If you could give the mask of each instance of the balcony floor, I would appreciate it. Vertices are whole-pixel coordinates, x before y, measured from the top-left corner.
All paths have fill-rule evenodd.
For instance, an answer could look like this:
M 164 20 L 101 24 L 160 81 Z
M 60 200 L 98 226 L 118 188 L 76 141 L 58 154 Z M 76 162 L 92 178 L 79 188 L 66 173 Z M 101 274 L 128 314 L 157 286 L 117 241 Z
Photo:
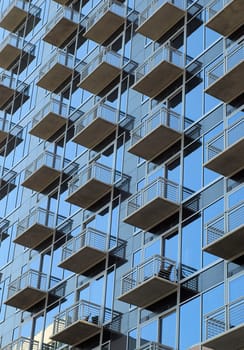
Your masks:
M 158 40 L 172 28 L 178 21 L 184 17 L 185 11 L 174 5 L 167 2 L 161 6 L 143 23 L 136 29 L 136 33 L 137 32 L 147 37 L 148 37 L 154 41 Z
M 165 151 L 180 139 L 181 135 L 182 134 L 164 125 L 160 125 L 155 129 L 148 134 L 137 142 L 131 147 L 129 148 L 129 152 L 134 154 L 147 160 L 153 159 L 157 156 Z
M 59 267 L 66 269 L 73 272 L 77 274 L 83 274 L 97 264 L 102 261 L 106 258 L 106 252 L 104 251 L 99 250 L 95 248 L 87 246 L 85 246 L 65 260 L 59 264 Z
M 13 6 L 6 14 L 2 19 L 0 23 L 0 26 L 5 29 L 11 32 L 16 32 L 17 30 L 20 26 L 26 20 L 28 12 L 16 6 Z
M 138 227 L 144 230 L 148 230 L 152 228 L 158 224 L 162 222 L 170 216 L 176 213 L 179 209 L 179 205 L 168 200 L 163 198 L 158 197 L 140 208 L 125 218 L 124 221 L 128 224 Z
M 120 296 L 118 299 L 121 301 L 138 306 L 139 307 L 145 308 L 173 293 L 177 290 L 177 284 L 168 280 L 161 278 L 157 276 L 153 276 L 147 280 L 145 280 L 140 284 L 136 287 Z
M 5 181 L 5 180 L 0 178 L 0 200 L 4 198 L 7 194 L 13 190 L 16 186 L 14 183 Z
M 244 250 L 244 225 L 240 227 L 228 233 L 227 233 L 221 238 L 215 241 L 203 248 L 203 250 L 209 253 L 222 258 L 226 260 L 230 260 L 235 257 L 240 255 L 243 254 Z
M 51 228 L 37 223 L 35 223 L 35 224 L 28 228 L 21 234 L 14 239 L 14 243 L 21 245 L 25 247 L 33 249 L 40 245 L 43 242 L 48 238 L 53 235 L 54 229 Z
M 20 49 L 12 45 L 8 44 L 1 50 L 0 55 L 0 67 L 6 70 L 11 70 L 13 67 L 13 71 L 16 75 L 19 71 L 21 73 L 27 66 L 30 62 L 32 62 L 35 57 L 35 56 L 23 51 Z
M 95 324 L 83 320 L 79 320 L 67 327 L 63 330 L 50 337 L 53 340 L 57 341 L 73 346 L 78 345 L 99 333 L 101 329 L 101 327 Z
M 1 84 L 0 85 L 0 109 L 4 109 L 4 107 L 9 104 L 12 98 L 13 100 L 13 98 L 15 94 L 15 90 L 11 88 L 5 86 Z
M 87 183 L 80 187 L 67 198 L 66 201 L 71 202 L 69 203 L 74 204 L 85 209 L 87 209 L 97 202 L 103 197 L 111 191 L 112 187 L 111 185 L 105 183 L 95 179 L 90 179 Z
M 78 23 L 76 23 L 73 21 L 64 17 L 63 17 L 46 33 L 43 39 L 45 41 L 52 45 L 53 45 L 60 48 L 64 47 L 66 43 L 70 41 L 71 37 L 75 34 L 79 27 Z
M 232 101 L 243 93 L 244 89 L 244 80 L 239 78 L 244 75 L 244 61 L 242 60 L 238 65 L 221 77 L 208 87 L 205 91 L 207 93 L 226 103 L 228 103 Z
M 51 140 L 54 135 L 62 128 L 66 125 L 67 121 L 67 118 L 63 117 L 62 116 L 52 112 L 50 112 L 35 125 L 34 126 L 29 132 L 31 134 L 42 139 L 47 140 Z
M 58 179 L 61 174 L 61 172 L 53 168 L 51 168 L 45 165 L 43 165 L 33 173 L 25 179 L 26 180 L 22 183 L 22 187 L 23 186 L 40 193 L 44 190 L 56 180 Z
M 73 141 L 79 144 L 88 148 L 88 149 L 92 149 L 102 142 L 103 141 L 116 130 L 117 125 L 106 120 L 102 118 L 98 117 L 93 122 L 83 129 L 76 135 L 75 136 L 72 141 Z
M 244 4 L 243 0 L 236 0 L 232 1 L 227 5 L 207 22 L 206 25 L 209 28 L 217 32 L 222 35 L 227 37 L 233 33 L 236 30 L 243 25 Z
M 203 345 L 206 346 L 211 349 L 218 350 L 240 350 L 244 348 L 244 326 L 243 324 L 235 327 L 219 335 L 204 342 Z
M 167 61 L 163 61 L 159 64 L 135 83 L 132 87 L 135 90 L 151 98 L 158 96 L 165 89 L 171 84 L 179 78 L 183 73 L 183 69 Z
M 37 83 L 37 85 L 49 91 L 57 93 L 63 88 L 68 79 L 72 79 L 71 78 L 73 71 L 72 69 L 65 66 L 59 63 L 57 63 L 43 76 Z
M 222 152 L 204 164 L 205 167 L 227 177 L 229 177 L 232 175 L 236 173 L 244 167 L 244 159 L 243 155 L 244 143 L 244 138 L 227 148 Z
M 15 307 L 22 310 L 27 310 L 29 309 L 42 300 L 47 296 L 47 292 L 41 290 L 36 288 L 30 287 L 26 287 L 21 290 L 8 299 L 5 303 L 7 305 L 11 305 L 9 306 Z

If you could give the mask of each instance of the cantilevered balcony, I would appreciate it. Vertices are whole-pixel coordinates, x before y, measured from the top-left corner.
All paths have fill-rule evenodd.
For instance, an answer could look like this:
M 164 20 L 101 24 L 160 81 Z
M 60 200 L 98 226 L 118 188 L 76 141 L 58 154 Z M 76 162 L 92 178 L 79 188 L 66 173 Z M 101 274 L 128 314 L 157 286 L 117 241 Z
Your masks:
M 21 185 L 25 187 L 40 193 L 46 194 L 52 185 L 59 181 L 62 175 L 62 181 L 74 172 L 76 168 L 76 164 L 71 165 L 67 168 L 70 163 L 69 159 L 64 159 L 60 156 L 51 152 L 45 151 L 35 160 L 28 166 L 26 168 L 24 177 L 24 181 Z
M 120 322 L 113 322 L 114 320 L 119 318 L 121 314 L 117 312 L 110 309 L 101 307 L 102 306 L 84 300 L 80 300 L 80 301 L 59 314 L 55 317 L 54 322 L 54 327 L 53 334 L 50 339 L 67 344 L 72 346 L 79 345 L 88 340 L 99 334 L 100 334 L 102 327 L 107 328 L 111 327 L 111 331 L 120 332 Z M 113 324 L 113 327 L 110 325 Z
M 234 257 L 242 255 L 244 252 L 244 224 L 243 220 L 244 214 L 244 203 L 241 203 L 225 212 L 211 221 L 206 224 L 205 233 L 205 240 L 206 244 L 203 249 L 203 250 L 216 256 L 220 257 L 224 259 L 229 260 L 233 259 Z
M 185 15 L 185 0 L 157 0 L 152 2 L 139 14 L 138 23 L 138 27 L 135 31 L 155 41 L 159 40 L 159 39 L 177 24 Z
M 102 1 L 90 12 L 85 20 L 86 26 L 86 30 L 84 34 L 85 37 L 94 41 L 100 44 L 106 43 L 116 32 L 117 36 L 119 33 L 119 29 L 123 30 L 123 25 L 125 21 L 127 9 L 124 3 L 116 0 L 105 0 L 107 1 Z
M 230 103 L 238 97 L 243 94 L 244 90 L 244 80 L 239 78 L 244 76 L 244 42 L 241 43 L 238 43 L 230 47 L 226 55 L 222 56 L 215 65 L 207 70 L 207 86 L 205 92 L 226 103 Z
M 9 227 L 9 223 L 10 224 L 8 220 L 0 218 L 0 242 L 2 242 L 7 238 L 9 237 L 8 231 Z
M 32 340 L 28 338 L 22 337 L 19 338 L 7 345 L 1 348 L 3 350 L 39 350 L 39 342 L 37 341 Z
M 243 25 L 244 4 L 243 0 L 214 0 L 207 5 L 206 9 L 207 15 L 207 19 L 206 26 L 224 36 L 229 36 Z
M 17 173 L 4 167 L 0 167 L 0 200 L 3 198 L 11 191 L 16 187 L 16 179 Z
M 5 108 L 8 113 L 14 113 L 29 97 L 29 86 L 25 83 L 24 83 L 3 71 L 0 75 L 0 110 L 5 110 Z
M 22 136 L 23 132 L 23 128 L 19 125 L 13 123 L 5 119 L 7 118 L 2 118 L 0 116 L 0 156 L 7 155 L 24 140 Z M 1 111 L 0 114 L 1 116 Z
M 19 31 L 19 35 L 27 35 L 40 20 L 40 15 L 41 9 L 34 5 L 32 5 L 30 1 L 20 0 L 13 0 L 10 4 L 8 3 L 6 7 L 3 11 L 0 16 L 0 27 L 1 27 L 11 32 L 15 32 Z M 19 29 L 25 22 L 25 26 L 20 32 Z
M 23 310 L 34 310 L 38 303 L 47 297 L 48 293 L 48 276 L 45 274 L 31 269 L 24 273 L 19 277 L 10 283 L 8 287 L 8 292 L 7 299 L 4 304 Z M 50 282 L 52 286 L 57 283 L 61 280 L 51 277 Z
M 152 160 L 158 155 L 162 153 L 174 144 L 180 139 L 182 134 L 181 119 L 180 115 L 164 107 L 160 107 L 154 112 L 145 120 L 136 127 L 131 133 L 131 146 L 128 151 L 134 154 L 147 160 Z
M 184 57 L 183 53 L 166 44 L 166 45 L 160 47 L 140 65 L 136 68 L 135 73 L 135 82 L 132 88 L 137 91 L 147 96 L 152 98 L 157 96 L 165 90 L 170 85 L 174 83 L 177 79 L 183 75 L 184 71 Z
M 106 257 L 109 256 L 113 262 L 117 259 L 117 260 L 125 258 L 125 250 L 126 242 L 113 236 L 111 236 L 103 232 L 90 227 L 89 227 L 76 237 L 73 238 L 63 245 L 61 263 L 58 265 L 63 268 L 78 274 L 82 274 L 88 276 L 92 273 L 92 269 L 97 267 L 100 263 L 105 262 Z M 104 268 L 104 264 L 101 264 L 102 271 Z
M 243 117 L 223 131 L 211 140 L 207 142 L 206 147 L 207 161 L 204 165 L 205 167 L 225 176 L 229 177 L 233 175 L 239 171 L 244 168 L 244 159 L 243 155 L 244 145 L 244 117 Z
M 223 307 L 205 316 L 205 331 L 206 329 L 205 338 L 206 339 L 203 343 L 203 345 L 211 349 L 218 350 L 238 350 L 243 349 L 244 345 L 244 297 L 242 297 Z
M 39 78 L 37 85 L 49 91 L 56 93 L 60 93 L 66 85 L 70 83 L 72 79 L 74 72 L 74 67 L 78 60 L 74 56 L 63 51 L 58 49 L 50 60 L 40 69 Z
M 69 183 L 69 187 L 68 198 L 66 199 L 69 203 L 74 204 L 85 209 L 92 209 L 101 199 L 111 192 L 113 186 L 119 190 L 123 190 L 124 187 L 128 187 L 129 180 L 130 178 L 126 175 L 116 170 L 114 170 L 102 164 L 94 162 L 88 166 L 77 174 L 72 179 Z
M 33 60 L 35 57 L 35 46 L 22 38 L 14 34 L 10 33 L 1 44 L 0 49 L 0 67 L 6 70 L 12 71 L 17 74 L 22 72 Z
M 176 263 L 170 259 L 156 255 L 155 255 L 135 267 L 127 273 L 122 276 L 121 283 L 121 294 L 119 300 L 139 307 L 146 308 L 169 295 L 177 291 L 176 272 Z
M 73 1 L 74 0 L 52 0 L 59 4 L 65 6 L 69 6 Z
M 43 40 L 56 47 L 63 48 L 70 42 L 77 32 L 79 28 L 79 24 L 80 16 L 79 12 L 75 11 L 70 7 L 61 7 L 51 20 L 46 26 L 45 34 Z
M 56 214 L 50 211 L 41 208 L 37 208 L 17 224 L 16 237 L 14 240 L 14 243 L 21 245 L 25 247 L 38 250 L 38 247 L 49 238 L 53 236 L 54 232 L 56 231 L 56 227 L 65 220 L 65 217 Z
M 173 348 L 159 343 L 153 342 L 149 342 L 137 348 L 136 350 L 173 350 Z
M 52 97 L 48 103 L 33 117 L 32 122 L 32 127 L 29 132 L 30 134 L 45 140 L 52 142 L 63 132 L 67 123 L 70 110 L 69 106 L 56 99 Z

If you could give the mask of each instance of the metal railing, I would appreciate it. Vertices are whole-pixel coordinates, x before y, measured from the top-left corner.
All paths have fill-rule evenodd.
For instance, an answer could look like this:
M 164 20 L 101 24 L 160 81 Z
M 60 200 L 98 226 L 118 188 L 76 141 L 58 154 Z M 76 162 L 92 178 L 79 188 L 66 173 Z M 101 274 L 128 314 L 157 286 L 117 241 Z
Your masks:
M 28 94 L 29 86 L 28 84 L 24 83 L 10 75 L 5 72 L 2 72 L 0 75 L 0 83 L 9 88 L 15 90 L 19 93 L 23 93 Z
M 139 65 L 135 70 L 135 82 L 137 82 L 145 76 L 150 72 L 158 65 L 163 61 L 167 61 L 179 67 L 184 68 L 185 62 L 185 56 L 183 53 L 169 45 L 170 44 L 165 44 L 157 49 L 149 58 L 145 60 L 143 64 Z
M 235 205 L 237 206 L 231 208 L 227 211 L 215 218 L 211 221 L 206 224 L 205 231 L 206 245 L 210 244 L 215 241 L 222 238 L 224 235 L 238 228 L 239 227 L 243 226 L 244 208 L 244 202 L 240 203 L 242 204 Z
M 242 297 L 208 314 L 204 316 L 205 326 L 205 336 L 207 340 L 214 337 L 244 323 L 244 297 Z
M 0 47 L 0 51 L 2 51 L 5 46 L 10 45 L 15 47 L 29 54 L 34 55 L 35 51 L 35 45 L 25 40 L 21 37 L 13 33 L 9 33 L 9 34 L 1 43 Z
M 0 349 L 5 350 L 39 350 L 39 342 L 28 338 L 22 337 L 21 337 Z
M 122 276 L 121 281 L 121 294 L 126 293 L 135 288 L 140 284 L 153 277 L 157 276 L 175 283 L 177 279 L 176 272 L 176 262 L 170 259 L 158 255 L 154 255 L 142 263 L 138 265 L 133 268 L 128 272 Z
M 136 349 L 137 350 L 173 350 L 173 348 L 159 343 L 153 342 L 149 342 L 145 344 Z
M 207 68 L 206 74 L 207 82 L 206 80 L 207 86 L 205 87 L 208 87 L 214 83 L 220 78 L 242 62 L 244 58 L 244 43 L 243 38 L 241 38 L 238 43 L 235 44 L 230 47 L 226 54 L 223 55 L 214 66 L 208 69 Z
M 181 116 L 177 113 L 165 107 L 160 107 L 155 112 L 153 111 L 151 115 L 145 120 L 136 127 L 131 133 L 131 147 L 135 144 L 141 139 L 157 128 L 162 125 L 166 126 L 180 132 L 182 131 L 181 120 Z
M 47 24 L 45 28 L 45 31 L 46 33 L 50 31 L 60 20 L 60 19 L 65 18 L 72 21 L 77 24 L 78 24 L 80 19 L 80 15 L 79 12 L 78 12 L 73 9 L 69 7 L 61 7 L 55 14 L 55 15 Z
M 241 140 L 244 136 L 244 117 L 241 117 L 238 121 L 231 125 L 216 136 L 207 142 L 206 146 L 207 162 L 216 156 L 217 156 L 221 153 L 227 148 L 233 144 Z
M 83 320 L 100 326 L 112 323 L 115 320 L 122 315 L 121 314 L 108 308 L 104 308 L 99 305 L 84 300 L 80 300 L 80 301 L 76 303 L 72 306 L 68 308 L 64 311 L 55 316 L 54 321 L 53 335 L 54 335 L 64 330 L 70 326 L 74 323 L 79 320 Z M 117 331 L 121 330 L 120 329 L 120 322 L 116 323 L 118 328 Z
M 12 7 L 17 7 L 20 9 L 25 11 L 25 12 L 30 14 L 34 16 L 40 16 L 41 8 L 32 4 L 28 1 L 22 0 L 12 0 L 8 4 L 6 0 L 4 3 L 6 2 L 6 7 L 2 12 L 0 16 L 0 21 L 14 8 Z
M 10 133 L 11 130 L 11 136 L 18 136 L 20 139 L 22 136 L 22 134 L 23 128 L 19 125 L 9 121 L 4 118 L 0 118 L 0 130 L 7 133 Z
M 206 7 L 206 20 L 208 21 L 223 9 L 226 5 L 235 0 L 213 0 L 213 1 L 209 3 Z
M 8 183 L 15 184 L 15 182 L 17 174 L 15 171 L 11 170 L 7 169 L 9 168 L 1 167 L 0 165 L 0 179 L 5 182 Z

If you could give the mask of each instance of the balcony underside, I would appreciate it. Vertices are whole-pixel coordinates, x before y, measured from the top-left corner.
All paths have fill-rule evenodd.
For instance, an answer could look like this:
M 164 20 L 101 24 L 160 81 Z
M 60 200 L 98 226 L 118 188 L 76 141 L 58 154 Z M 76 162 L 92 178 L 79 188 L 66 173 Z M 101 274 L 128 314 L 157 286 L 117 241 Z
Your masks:
M 147 280 L 146 279 L 136 287 L 120 296 L 118 299 L 129 304 L 132 304 L 144 308 L 153 304 L 169 295 L 173 293 L 177 290 L 177 284 L 168 280 L 162 278 L 157 276 L 153 276 Z M 133 281 L 130 282 L 133 284 Z
M 84 36 L 89 39 L 100 44 L 102 44 L 110 38 L 123 24 L 125 20 L 124 18 L 120 16 L 109 10 L 84 33 Z
M 54 334 L 56 335 L 51 336 L 51 339 L 57 341 L 73 346 L 80 344 L 85 341 L 91 338 L 99 333 L 101 329 L 101 327 L 93 323 L 82 320 L 79 320 L 58 333 Z
M 206 25 L 209 28 L 217 32 L 222 35 L 227 37 L 237 30 L 237 29 L 243 25 L 244 4 L 243 0 L 233 0 L 207 22 Z
M 80 82 L 79 87 L 84 89 L 94 94 L 99 95 L 112 81 L 118 77 L 121 71 L 121 69 L 111 65 L 106 62 L 102 62 L 100 65 L 85 78 Z
M 87 209 L 93 205 L 111 191 L 112 187 L 111 185 L 107 184 L 96 179 L 92 179 L 87 182 L 87 183 L 80 187 L 67 198 L 66 201 L 71 202 L 69 203 L 74 204 L 85 209 Z
M 28 64 L 32 62 L 35 57 L 35 56 L 16 47 L 12 45 L 9 44 L 4 47 L 0 53 L 0 67 L 6 70 L 12 70 L 15 74 L 20 73 L 26 68 Z
M 65 126 L 67 122 L 67 118 L 61 116 L 61 115 L 51 112 L 50 112 L 35 125 L 34 126 L 29 132 L 31 134 L 35 136 L 48 141 L 52 141 L 52 137 L 61 129 Z
M 82 274 L 89 270 L 100 262 L 106 258 L 106 252 L 97 249 L 92 247 L 86 246 L 85 246 L 65 260 L 61 263 L 59 265 L 60 267 L 68 270 L 78 274 Z
M 244 80 L 239 78 L 243 76 L 244 76 L 244 61 L 242 60 L 239 64 L 220 78 L 217 80 L 206 89 L 206 93 L 207 93 L 226 103 L 228 103 L 235 99 L 243 93 L 244 89 Z
M 40 193 L 43 191 L 56 180 L 60 177 L 61 173 L 61 172 L 53 168 L 51 168 L 45 165 L 43 165 L 29 176 L 28 176 L 22 184 L 22 186 L 23 186 Z
M 144 23 L 142 23 L 135 31 L 155 41 L 159 39 L 169 31 L 179 21 L 184 17 L 185 11 L 174 5 L 167 2 L 157 9 Z
M 5 232 L 0 232 L 0 244 L 2 242 L 9 237 L 9 236 L 10 235 Z
M 25 230 L 22 234 L 18 236 L 14 239 L 14 243 L 21 245 L 25 247 L 33 249 L 40 245 L 43 242 L 48 238 L 53 235 L 54 229 L 51 228 L 40 224 L 39 223 L 35 223 L 35 224 Z
M 10 32 L 16 32 L 19 27 L 23 24 L 26 19 L 28 14 L 27 11 L 24 10 L 16 6 L 13 6 L 6 14 L 2 19 L 0 23 L 0 26 Z
M 0 85 L 0 110 L 6 110 L 6 112 L 10 114 L 15 113 L 18 109 L 24 102 L 28 100 L 29 96 L 23 92 L 19 92 L 11 88 L 9 88 L 1 84 Z
M 137 81 L 132 87 L 135 90 L 151 98 L 159 95 L 165 89 L 171 84 L 179 78 L 183 73 L 183 69 L 167 61 L 163 61 L 159 64 L 147 74 Z
M 0 130 L 0 156 L 8 155 L 12 150 L 20 144 L 23 140 L 21 137 L 14 135 L 10 133 L 5 132 Z
M 13 190 L 16 186 L 14 183 L 8 182 L 3 179 L 0 178 L 0 200 L 4 198 L 7 194 Z
M 225 234 L 219 239 L 215 241 L 203 248 L 203 250 L 209 253 L 222 258 L 226 260 L 230 260 L 234 258 L 235 257 L 240 256 L 244 251 L 244 226 L 242 226 L 230 232 Z
M 244 326 L 242 323 L 242 325 L 232 328 L 229 330 L 219 335 L 204 342 L 203 345 L 206 346 L 211 349 L 218 350 L 239 350 L 243 349 L 244 345 Z
M 14 96 L 16 91 L 13 89 L 5 86 L 1 84 L 0 85 L 0 109 L 4 109 L 6 105 L 7 106 L 10 103 Z
M 57 93 L 61 91 L 67 81 L 71 79 L 73 71 L 72 69 L 65 66 L 59 63 L 56 63 L 37 83 L 37 85 L 49 91 Z
M 77 29 L 78 31 L 79 25 L 71 20 L 68 19 L 63 17 L 56 23 L 54 27 L 49 30 L 44 37 L 43 40 L 49 43 L 50 44 L 60 48 L 63 48 L 66 44 L 70 42 L 73 36 L 75 36 Z
M 73 141 L 81 145 L 90 149 L 92 149 L 98 145 L 103 141 L 116 130 L 117 124 L 111 123 L 112 122 L 106 120 L 101 117 L 98 117 L 91 123 L 79 132 L 73 139 Z
M 73 0 L 54 0 L 55 2 L 60 4 L 64 6 L 67 6 L 72 3 Z
M 24 288 L 15 294 L 6 301 L 5 304 L 23 310 L 27 310 L 31 308 L 42 300 L 47 296 L 46 292 L 39 289 L 28 286 Z
M 129 152 L 134 154 L 147 160 L 153 159 L 157 156 L 165 151 L 180 139 L 181 134 L 173 129 L 163 125 L 158 126 L 158 127 L 141 139 L 131 147 L 129 148 Z
M 244 159 L 243 155 L 244 143 L 244 138 L 227 148 L 222 152 L 204 164 L 205 167 L 227 177 L 229 177 L 235 174 L 244 167 Z
M 166 199 L 158 197 L 140 208 L 133 213 L 127 216 L 124 220 L 126 223 L 140 228 L 144 230 L 148 230 L 152 228 L 158 224 L 162 222 L 170 216 L 177 212 L 179 209 L 179 205 L 175 203 L 171 202 Z

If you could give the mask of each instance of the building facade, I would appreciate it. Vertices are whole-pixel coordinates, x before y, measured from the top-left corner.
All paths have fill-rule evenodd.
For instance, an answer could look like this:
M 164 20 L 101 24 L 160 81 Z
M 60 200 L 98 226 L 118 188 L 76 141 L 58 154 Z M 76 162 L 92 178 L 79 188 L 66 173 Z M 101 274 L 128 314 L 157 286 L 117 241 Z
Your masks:
M 243 202 L 244 134 L 244 0 L 101 0 L 1 0 L 0 5 L 0 305 L 0 349 L 5 350 L 50 350 L 54 349 L 115 350 L 244 350 L 244 206 Z

